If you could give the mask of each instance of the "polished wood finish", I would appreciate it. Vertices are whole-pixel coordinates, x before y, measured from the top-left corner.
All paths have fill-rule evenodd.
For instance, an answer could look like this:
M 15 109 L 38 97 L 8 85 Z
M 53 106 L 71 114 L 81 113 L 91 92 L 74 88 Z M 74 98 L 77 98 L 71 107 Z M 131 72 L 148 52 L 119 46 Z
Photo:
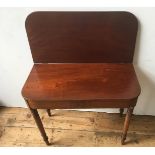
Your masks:
M 44 140 L 47 145 L 51 145 L 50 144 L 48 140 L 48 137 L 47 136 L 44 128 L 42 122 L 38 113 L 37 109 L 31 109 L 30 107 L 30 110 L 38 127 L 41 134 Z
M 51 145 L 50 144 L 48 140 L 48 137 L 47 136 L 43 125 L 40 117 L 38 113 L 37 109 L 33 109 L 31 108 L 28 100 L 25 100 L 25 101 L 27 104 L 34 119 L 37 125 L 42 137 L 43 137 L 44 140 L 47 145 Z
M 46 134 L 37 111 L 37 109 L 47 109 L 48 116 L 50 116 L 50 109 L 67 109 L 90 108 L 128 108 L 128 112 L 126 118 L 123 132 L 122 143 L 123 145 L 124 143 L 129 125 L 130 117 L 132 111 L 130 109 L 135 106 L 138 97 L 140 93 L 140 87 L 132 64 L 135 44 L 138 24 L 135 16 L 127 12 L 36 12 L 29 15 L 26 21 L 26 29 L 34 63 L 33 67 L 22 90 L 22 95 L 27 102 L 40 131 L 46 143 L 49 144 Z
M 31 106 L 32 109 L 50 109 L 48 108 L 55 109 L 85 109 L 102 108 L 126 108 L 130 105 L 135 106 L 137 101 L 137 99 L 132 99 L 134 100 L 126 101 L 110 101 L 94 100 L 81 100 L 65 101 L 36 101 L 30 100 L 29 102 Z
M 23 96 L 28 99 L 36 101 L 64 101 L 85 100 L 118 101 L 124 101 L 136 99 L 140 93 L 140 89 L 138 81 L 136 77 L 134 69 L 132 64 L 124 64 L 104 63 L 99 64 L 36 64 L 34 65 L 30 74 L 22 91 Z
M 121 142 L 123 146 L 124 144 L 126 139 L 127 133 L 129 126 L 129 125 L 133 111 L 134 107 L 130 106 L 127 111 L 127 112 L 124 125 L 122 137 Z
M 131 63 L 133 59 L 134 50 L 136 38 L 138 24 L 137 20 L 134 15 L 128 12 L 34 12 L 27 17 L 26 24 L 26 29 L 34 63 L 104 63 L 108 62 L 115 63 Z

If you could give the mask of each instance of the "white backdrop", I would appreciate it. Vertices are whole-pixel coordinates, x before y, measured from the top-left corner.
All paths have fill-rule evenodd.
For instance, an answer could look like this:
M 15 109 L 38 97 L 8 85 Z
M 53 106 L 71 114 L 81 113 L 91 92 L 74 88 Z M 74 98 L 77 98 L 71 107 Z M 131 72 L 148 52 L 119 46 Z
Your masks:
M 142 90 L 140 97 L 139 97 L 137 105 L 134 111 L 135 114 L 155 115 L 155 19 L 155 8 L 0 8 L 0 106 L 17 107 L 27 107 L 21 95 L 21 90 L 24 83 L 28 75 L 33 63 L 27 38 L 25 30 L 25 20 L 28 14 L 34 11 L 48 10 L 52 11 L 53 10 L 61 11 L 62 10 L 74 11 L 79 10 L 88 11 L 129 11 L 136 15 L 139 21 L 139 29 L 136 46 L 134 60 L 134 64 L 137 74 Z M 111 109 L 99 109 L 101 110 L 93 109 L 99 111 L 113 112 L 117 112 L 117 110 Z

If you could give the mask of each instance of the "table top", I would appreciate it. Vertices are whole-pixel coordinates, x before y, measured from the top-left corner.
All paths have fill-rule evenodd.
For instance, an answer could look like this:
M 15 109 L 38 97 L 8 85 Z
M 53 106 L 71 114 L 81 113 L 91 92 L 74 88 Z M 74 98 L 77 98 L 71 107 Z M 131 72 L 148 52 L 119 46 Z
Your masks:
M 71 63 L 69 64 L 34 64 L 34 65 L 22 90 L 22 94 L 25 99 L 44 101 L 51 101 L 74 100 L 120 100 L 118 99 L 124 100 L 128 100 L 137 98 L 140 93 L 140 88 L 134 69 L 133 64 L 123 63 Z

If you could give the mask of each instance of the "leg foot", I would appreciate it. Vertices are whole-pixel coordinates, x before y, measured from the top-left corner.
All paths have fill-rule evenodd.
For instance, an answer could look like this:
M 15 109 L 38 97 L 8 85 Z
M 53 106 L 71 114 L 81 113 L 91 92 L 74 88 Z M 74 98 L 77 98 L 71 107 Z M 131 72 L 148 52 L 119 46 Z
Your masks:
M 48 140 L 48 138 L 46 141 L 44 140 L 46 144 L 47 145 L 51 145 L 51 144 Z
M 129 126 L 130 121 L 133 111 L 134 107 L 129 107 L 127 111 L 127 112 L 124 124 L 123 133 L 121 139 L 121 144 L 124 145 L 126 139 L 127 133 Z
M 124 108 L 120 108 L 120 117 L 122 117 L 123 116 Z
M 125 143 L 126 137 L 127 136 L 122 134 L 121 140 L 121 144 L 124 145 Z
M 51 117 L 52 116 L 51 113 L 50 109 L 47 109 L 48 116 Z

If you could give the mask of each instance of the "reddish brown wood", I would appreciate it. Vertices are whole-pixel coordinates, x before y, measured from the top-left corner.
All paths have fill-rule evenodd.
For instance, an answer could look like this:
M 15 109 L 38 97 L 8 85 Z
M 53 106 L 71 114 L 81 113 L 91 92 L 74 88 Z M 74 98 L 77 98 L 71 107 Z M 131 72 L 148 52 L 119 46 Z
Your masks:
M 33 109 L 28 105 L 30 105 L 28 100 L 25 100 L 25 101 L 27 104 L 29 108 L 36 123 L 40 132 L 42 137 L 43 137 L 44 140 L 47 145 L 51 145 L 50 144 L 48 140 L 48 137 L 47 136 L 44 128 L 42 122 L 38 113 L 37 109 Z
M 137 20 L 133 14 L 126 12 L 36 12 L 29 15 L 26 21 L 26 28 L 34 64 L 30 74 L 22 90 L 22 95 L 26 100 L 41 133 L 46 143 L 49 144 L 45 131 L 37 111 L 38 108 L 47 109 L 48 114 L 50 115 L 49 109 L 100 108 L 129 108 L 126 117 L 122 139 L 122 144 L 124 144 L 133 108 L 136 104 L 137 99 L 140 93 L 140 87 L 132 64 L 137 31 L 138 24 Z
M 33 59 L 35 63 L 94 63 L 92 62 L 99 63 L 111 62 L 114 63 L 121 63 L 132 62 L 133 58 L 135 44 L 138 24 L 136 19 L 134 15 L 128 12 L 34 12 L 27 17 L 26 24 L 26 28 L 28 37 Z
M 64 101 L 38 101 L 30 100 L 29 102 L 32 109 L 50 109 L 48 108 L 55 109 L 81 109 L 102 108 L 126 108 L 131 105 L 131 106 L 135 106 L 136 104 L 137 99 L 132 99 L 134 100 L 122 101 L 124 100 L 113 101 L 93 100 L 80 100 Z
M 130 106 L 127 111 L 127 112 L 124 124 L 123 132 L 121 142 L 123 146 L 125 143 L 126 138 L 128 129 L 129 127 L 129 125 L 133 111 L 134 107 Z
M 82 100 L 82 101 L 86 100 L 113 101 L 126 101 L 136 99 L 140 93 L 140 89 L 135 73 L 134 69 L 132 64 L 111 64 L 104 63 L 100 64 L 35 64 L 28 78 L 22 91 L 23 97 L 30 100 L 41 101 L 73 101 Z M 95 109 L 95 104 L 94 107 Z

